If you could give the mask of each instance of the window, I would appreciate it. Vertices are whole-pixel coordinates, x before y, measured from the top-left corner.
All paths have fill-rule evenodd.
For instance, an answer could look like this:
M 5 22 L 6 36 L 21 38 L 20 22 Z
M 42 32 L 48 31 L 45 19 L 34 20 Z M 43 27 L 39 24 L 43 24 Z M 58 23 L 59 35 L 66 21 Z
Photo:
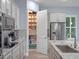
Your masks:
M 76 35 L 76 17 L 74 16 L 67 16 L 66 19 L 66 36 L 69 38 L 74 38 Z

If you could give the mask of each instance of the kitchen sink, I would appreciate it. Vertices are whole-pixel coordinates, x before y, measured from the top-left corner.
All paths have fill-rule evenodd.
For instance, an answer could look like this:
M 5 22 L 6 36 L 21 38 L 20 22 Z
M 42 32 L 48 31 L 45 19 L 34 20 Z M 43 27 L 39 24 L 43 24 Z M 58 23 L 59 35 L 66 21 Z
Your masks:
M 79 51 L 76 50 L 72 48 L 67 45 L 56 45 L 56 47 L 62 51 L 64 53 L 79 53 Z

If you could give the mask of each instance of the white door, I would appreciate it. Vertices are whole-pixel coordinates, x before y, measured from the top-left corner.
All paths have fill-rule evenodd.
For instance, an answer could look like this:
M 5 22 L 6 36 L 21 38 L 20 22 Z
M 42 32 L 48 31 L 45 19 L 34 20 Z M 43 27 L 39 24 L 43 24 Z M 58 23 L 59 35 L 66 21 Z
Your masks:
M 44 11 L 39 11 L 37 15 L 37 51 L 44 54 L 47 54 L 47 41 L 48 43 L 47 38 L 47 10 L 42 10 Z

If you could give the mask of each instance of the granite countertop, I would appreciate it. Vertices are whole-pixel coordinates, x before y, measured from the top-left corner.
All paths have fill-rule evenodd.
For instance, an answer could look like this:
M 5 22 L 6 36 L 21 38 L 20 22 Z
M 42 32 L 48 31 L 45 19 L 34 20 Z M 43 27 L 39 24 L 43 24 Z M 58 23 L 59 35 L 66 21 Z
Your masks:
M 74 58 L 79 59 L 79 53 L 64 53 L 59 49 L 55 46 L 58 45 L 67 45 L 73 48 L 73 41 L 63 40 L 49 40 L 49 42 L 55 49 L 62 57 L 64 59 L 76 59 Z M 79 51 L 79 44 L 76 49 L 75 47 L 75 49 Z M 78 42 L 77 41 L 77 43 L 78 43 Z

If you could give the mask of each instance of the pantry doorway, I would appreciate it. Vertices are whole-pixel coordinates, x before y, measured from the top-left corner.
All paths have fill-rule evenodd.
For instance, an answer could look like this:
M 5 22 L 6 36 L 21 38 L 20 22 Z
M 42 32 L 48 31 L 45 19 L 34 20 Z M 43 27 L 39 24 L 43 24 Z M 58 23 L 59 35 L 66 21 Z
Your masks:
M 29 30 L 29 49 L 36 49 L 36 45 L 37 37 L 37 12 L 34 11 L 29 9 L 28 13 L 28 17 L 29 21 L 28 20 L 29 26 L 28 24 L 29 28 L 28 26 Z

